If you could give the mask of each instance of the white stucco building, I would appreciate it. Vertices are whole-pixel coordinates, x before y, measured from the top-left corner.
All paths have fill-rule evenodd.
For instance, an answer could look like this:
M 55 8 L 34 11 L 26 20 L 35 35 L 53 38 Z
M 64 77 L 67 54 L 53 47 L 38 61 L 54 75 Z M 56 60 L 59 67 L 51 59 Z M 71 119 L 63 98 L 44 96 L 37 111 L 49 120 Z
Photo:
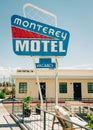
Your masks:
M 60 98 L 64 100 L 70 99 L 71 100 L 93 100 L 93 70 L 60 70 L 62 69 L 58 70 L 58 87 L 57 85 L 58 91 L 57 90 L 58 96 L 58 98 Z M 31 70 L 26 69 L 22 70 L 17 70 L 16 74 L 12 75 L 16 82 L 16 98 L 22 98 L 29 95 L 33 98 L 39 99 L 40 98 L 39 95 L 38 87 L 37 83 L 35 70 Z M 49 69 L 44 70 L 40 69 L 38 69 L 37 72 L 38 78 L 39 76 L 39 81 L 43 97 L 43 99 L 48 98 L 46 99 L 55 98 L 55 80 L 56 82 L 55 70 Z

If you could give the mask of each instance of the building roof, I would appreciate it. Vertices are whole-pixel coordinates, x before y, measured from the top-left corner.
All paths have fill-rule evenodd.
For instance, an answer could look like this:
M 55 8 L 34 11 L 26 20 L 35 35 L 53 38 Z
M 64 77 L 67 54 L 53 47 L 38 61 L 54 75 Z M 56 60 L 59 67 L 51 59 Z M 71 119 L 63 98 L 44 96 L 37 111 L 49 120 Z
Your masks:
M 93 70 L 63 70 L 61 69 L 57 71 L 58 70 L 50 69 L 39 69 L 36 71 L 33 69 L 29 70 L 31 69 L 18 69 L 14 75 L 11 76 L 14 78 L 35 78 L 36 77 L 36 73 L 40 78 L 54 78 L 58 73 L 58 77 L 61 78 L 70 78 L 68 79 L 73 78 L 83 78 L 84 79 L 89 78 L 93 78 Z

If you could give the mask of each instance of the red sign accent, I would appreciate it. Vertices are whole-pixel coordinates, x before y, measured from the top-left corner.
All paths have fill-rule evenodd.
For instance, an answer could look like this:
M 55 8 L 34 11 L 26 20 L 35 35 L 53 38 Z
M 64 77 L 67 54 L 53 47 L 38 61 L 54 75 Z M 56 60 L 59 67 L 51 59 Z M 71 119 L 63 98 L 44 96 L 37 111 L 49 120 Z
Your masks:
M 17 27 L 12 26 L 12 38 L 35 38 L 36 40 L 36 38 L 49 39 L 53 39 L 53 38 L 42 35 L 38 33 L 36 33 L 29 31 L 21 29 Z

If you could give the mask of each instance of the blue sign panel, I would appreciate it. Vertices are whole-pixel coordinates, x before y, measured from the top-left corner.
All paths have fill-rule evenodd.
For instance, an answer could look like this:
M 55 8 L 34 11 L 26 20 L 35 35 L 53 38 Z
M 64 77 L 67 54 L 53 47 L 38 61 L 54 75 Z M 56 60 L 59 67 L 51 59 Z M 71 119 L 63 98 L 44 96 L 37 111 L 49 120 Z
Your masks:
M 41 40 L 33 39 L 35 40 L 31 39 L 13 39 L 13 48 L 14 52 L 18 55 L 23 55 L 24 57 L 24 55 L 39 56 L 65 56 L 67 52 L 67 42 L 65 42 L 57 40 L 47 40 L 49 41 L 45 40 Z
M 52 68 L 50 69 L 56 68 L 56 63 L 52 63 L 50 58 L 44 58 L 46 59 L 41 58 L 43 59 L 39 59 L 39 63 L 36 63 L 36 68 Z
M 11 19 L 12 30 L 13 46 L 14 53 L 18 55 L 27 56 L 65 56 L 67 53 L 68 44 L 70 35 L 68 31 L 52 26 L 42 23 L 37 21 L 22 17 L 23 16 L 13 15 Z

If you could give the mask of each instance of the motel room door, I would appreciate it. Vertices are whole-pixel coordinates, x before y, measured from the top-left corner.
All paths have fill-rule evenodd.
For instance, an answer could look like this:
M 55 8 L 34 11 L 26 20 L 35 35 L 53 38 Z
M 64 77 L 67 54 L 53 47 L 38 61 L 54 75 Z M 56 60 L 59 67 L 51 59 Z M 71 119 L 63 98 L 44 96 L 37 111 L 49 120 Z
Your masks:
M 40 82 L 40 86 L 42 95 L 43 100 L 47 99 L 46 98 L 46 83 L 44 82 Z M 40 99 L 40 93 L 39 95 L 39 101 Z
M 74 96 L 74 100 L 81 100 L 82 96 L 81 98 L 81 83 L 73 83 Z

